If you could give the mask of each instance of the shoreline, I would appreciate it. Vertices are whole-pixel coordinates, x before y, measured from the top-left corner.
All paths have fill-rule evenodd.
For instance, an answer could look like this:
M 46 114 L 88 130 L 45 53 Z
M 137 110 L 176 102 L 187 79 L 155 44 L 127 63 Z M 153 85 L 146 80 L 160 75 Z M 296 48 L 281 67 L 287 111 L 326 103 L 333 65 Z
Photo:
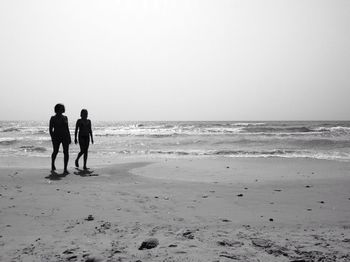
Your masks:
M 255 261 L 280 261 L 328 259 L 327 261 L 345 261 L 350 258 L 346 251 L 350 248 L 350 196 L 349 163 L 302 160 L 295 161 L 274 159 L 227 160 L 209 159 L 200 160 L 168 159 L 147 159 L 122 159 L 117 163 L 98 167 L 87 172 L 72 169 L 68 176 L 50 176 L 50 170 L 41 168 L 0 168 L 1 217 L 0 222 L 1 233 L 0 244 L 3 250 L 0 255 L 2 261 L 85 261 L 89 257 L 101 261 L 231 261 Z M 156 238 L 160 243 L 156 248 L 144 251 L 138 249 L 143 240 L 151 237 Z M 169 180 L 164 177 L 186 177 L 200 173 L 207 181 Z M 234 179 L 217 181 L 203 171 L 223 176 L 228 173 L 235 174 Z M 293 179 L 292 175 L 299 173 L 298 179 Z M 328 177 L 331 170 L 334 177 Z

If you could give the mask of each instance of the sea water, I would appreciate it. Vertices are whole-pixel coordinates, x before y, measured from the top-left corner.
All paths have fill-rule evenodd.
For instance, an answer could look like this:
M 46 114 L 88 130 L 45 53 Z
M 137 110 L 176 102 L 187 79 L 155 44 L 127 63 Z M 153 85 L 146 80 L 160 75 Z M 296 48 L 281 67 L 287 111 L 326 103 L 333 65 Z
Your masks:
M 264 157 L 305 158 L 323 159 L 341 161 L 350 161 L 350 121 L 312 121 L 292 122 L 288 121 L 268 122 L 264 121 L 250 122 L 236 122 L 232 121 L 212 122 L 201 121 L 185 122 L 112 122 L 93 121 L 93 131 L 95 143 L 89 150 L 90 155 L 96 158 L 108 156 L 174 157 L 196 157 L 200 158 L 209 157 L 243 157 L 247 158 Z M 26 121 L 0 121 L 0 157 L 12 156 L 35 157 L 49 157 L 52 151 L 52 147 L 48 127 L 48 122 Z M 79 152 L 79 146 L 70 146 L 70 152 L 75 153 Z M 69 123 L 73 142 L 74 140 L 74 123 Z

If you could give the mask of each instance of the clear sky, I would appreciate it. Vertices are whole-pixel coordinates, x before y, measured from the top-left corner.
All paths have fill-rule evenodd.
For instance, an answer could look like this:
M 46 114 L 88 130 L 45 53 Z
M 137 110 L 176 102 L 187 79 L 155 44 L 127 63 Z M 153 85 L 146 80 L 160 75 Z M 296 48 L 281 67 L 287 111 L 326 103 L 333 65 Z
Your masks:
M 59 102 L 65 103 L 67 116 L 72 120 L 78 118 L 81 108 L 88 108 L 91 119 L 98 120 L 319 120 L 350 120 L 350 1 L 346 0 L 255 0 L 201 0 L 97 1 L 2 0 L 0 4 L 0 120 L 46 120 L 53 114 L 53 106 Z

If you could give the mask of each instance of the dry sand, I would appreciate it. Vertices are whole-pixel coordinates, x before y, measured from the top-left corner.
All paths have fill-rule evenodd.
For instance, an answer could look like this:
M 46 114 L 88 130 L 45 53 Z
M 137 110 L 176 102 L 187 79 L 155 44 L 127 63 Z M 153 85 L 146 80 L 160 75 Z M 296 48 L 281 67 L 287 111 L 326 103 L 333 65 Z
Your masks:
M 98 167 L 86 172 L 72 169 L 69 175 L 52 174 L 45 168 L 27 168 L 11 166 L 0 169 L 0 229 L 0 261 L 198 261 L 350 261 L 350 164 L 330 161 L 278 159 L 128 159 L 103 167 Z M 149 246 L 155 248 L 139 250 L 142 241 L 153 238 Z

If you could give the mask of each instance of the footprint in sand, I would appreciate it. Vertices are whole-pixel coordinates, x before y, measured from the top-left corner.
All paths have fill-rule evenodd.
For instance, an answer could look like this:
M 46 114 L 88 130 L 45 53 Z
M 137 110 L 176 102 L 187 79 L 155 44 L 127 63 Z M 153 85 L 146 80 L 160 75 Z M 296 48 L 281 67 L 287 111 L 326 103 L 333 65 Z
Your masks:
M 243 257 L 240 255 L 232 254 L 227 252 L 223 252 L 218 256 L 223 257 L 239 261 L 245 261 L 245 259 L 244 258 L 246 257 Z
M 225 239 L 217 241 L 217 244 L 220 246 L 222 246 L 227 247 L 225 246 L 232 247 L 240 247 L 244 245 L 244 243 L 238 241 L 232 240 Z
M 178 254 L 187 254 L 187 252 L 185 251 L 179 250 L 181 251 L 176 251 L 173 253 Z

